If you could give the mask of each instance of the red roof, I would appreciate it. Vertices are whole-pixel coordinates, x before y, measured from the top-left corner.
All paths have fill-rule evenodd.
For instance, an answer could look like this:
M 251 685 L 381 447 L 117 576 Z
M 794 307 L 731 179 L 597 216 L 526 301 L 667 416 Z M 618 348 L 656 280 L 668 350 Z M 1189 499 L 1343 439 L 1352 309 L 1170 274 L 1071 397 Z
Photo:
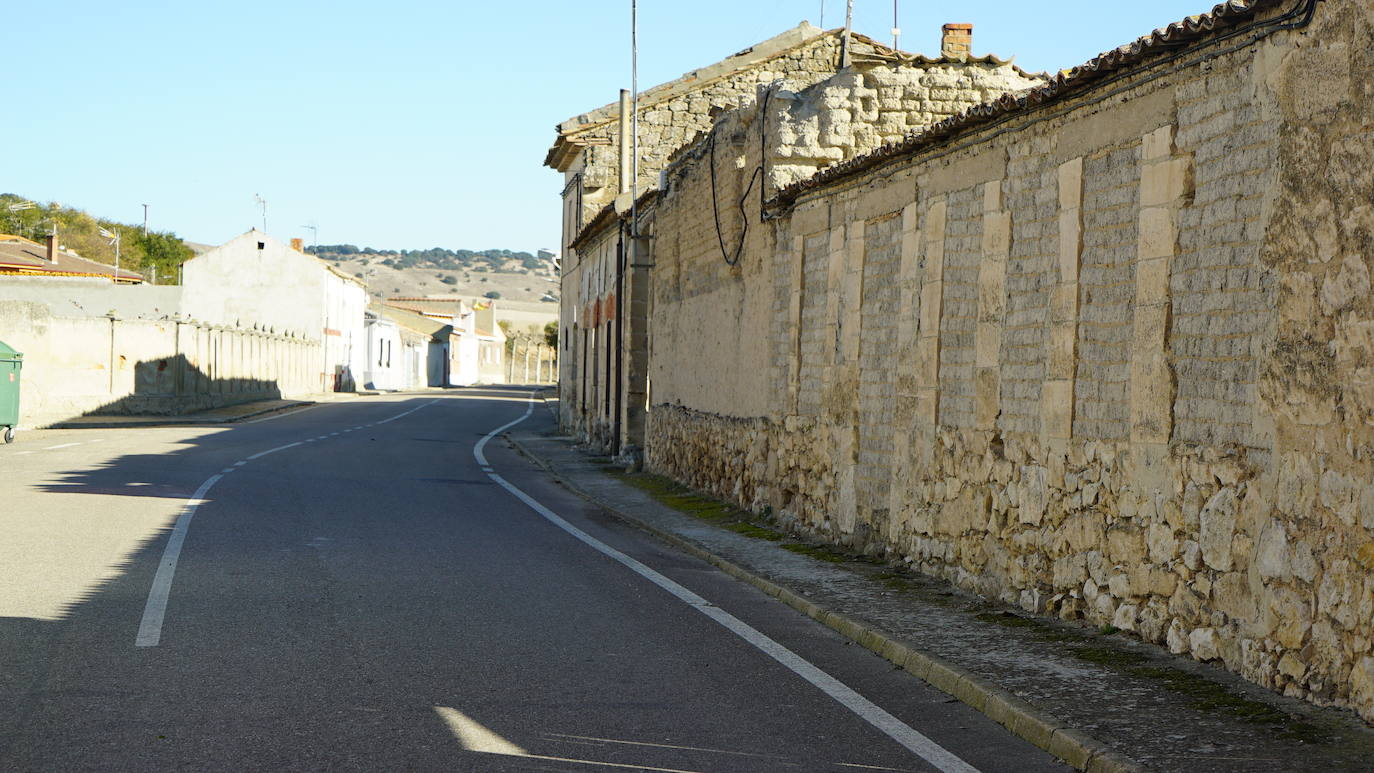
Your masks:
M 18 276 L 95 277 L 115 278 L 124 283 L 143 283 L 142 275 L 122 268 L 117 270 L 112 266 L 87 259 L 66 251 L 59 251 L 54 262 L 49 262 L 47 255 L 47 248 L 23 237 L 0 234 L 0 275 Z

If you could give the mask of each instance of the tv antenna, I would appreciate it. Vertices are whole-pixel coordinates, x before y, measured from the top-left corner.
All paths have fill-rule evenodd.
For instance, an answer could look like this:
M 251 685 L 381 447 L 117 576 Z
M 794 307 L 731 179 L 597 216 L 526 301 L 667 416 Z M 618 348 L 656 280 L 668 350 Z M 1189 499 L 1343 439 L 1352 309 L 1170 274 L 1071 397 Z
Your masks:
M 318 246 L 318 227 L 315 225 L 302 225 L 301 228 L 307 229 L 312 231 L 312 240 L 311 242 L 312 246 Z
M 121 248 L 121 235 L 119 229 L 110 230 L 102 227 L 97 230 L 101 236 L 111 240 L 107 243 L 114 246 L 116 250 L 113 281 L 117 284 L 119 280 L 120 248 Z
M 263 234 L 267 234 L 267 201 L 258 194 L 254 193 L 255 202 L 261 207 L 262 227 Z

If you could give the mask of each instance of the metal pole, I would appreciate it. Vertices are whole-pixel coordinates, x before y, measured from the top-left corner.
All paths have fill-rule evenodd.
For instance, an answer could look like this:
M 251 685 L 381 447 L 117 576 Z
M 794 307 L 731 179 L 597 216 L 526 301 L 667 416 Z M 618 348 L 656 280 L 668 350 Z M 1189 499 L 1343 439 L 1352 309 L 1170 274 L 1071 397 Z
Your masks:
M 819 24 L 818 26 L 822 29 L 824 29 L 825 7 L 825 0 L 821 0 L 820 7 L 820 13 Z
M 898 0 L 893 0 L 893 24 L 892 28 L 893 40 L 893 50 L 899 50 L 899 43 L 900 29 L 898 17 Z
M 854 0 L 848 0 L 847 4 L 845 28 L 843 34 L 840 68 L 843 69 L 849 66 L 850 62 L 849 57 L 849 53 L 852 30 L 852 20 Z
M 145 203 L 142 206 L 144 211 L 143 226 L 143 236 L 146 237 L 148 233 L 148 211 L 149 205 Z
M 117 285 L 119 276 L 120 252 L 120 240 L 121 234 L 119 230 L 115 228 L 115 241 L 116 253 L 114 277 L 113 281 Z
M 632 18 L 632 102 L 631 116 L 632 154 L 631 166 L 632 170 L 631 191 L 632 195 L 631 208 L 631 231 L 633 236 L 636 226 L 639 170 L 638 131 L 639 124 L 638 115 L 637 58 L 637 0 L 632 0 L 631 4 Z

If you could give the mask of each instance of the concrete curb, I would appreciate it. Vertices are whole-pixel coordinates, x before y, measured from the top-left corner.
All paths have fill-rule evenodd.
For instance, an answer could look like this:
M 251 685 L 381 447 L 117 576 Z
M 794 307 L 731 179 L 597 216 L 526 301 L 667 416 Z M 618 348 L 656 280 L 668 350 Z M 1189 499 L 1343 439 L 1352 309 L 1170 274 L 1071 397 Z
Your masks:
M 181 417 L 152 417 L 132 416 L 119 421 L 119 417 L 109 417 L 110 421 L 64 421 L 48 425 L 45 429 L 108 429 L 183 426 L 208 426 L 237 423 L 243 420 L 277 412 L 283 412 L 319 404 L 312 401 L 300 401 L 293 404 L 270 407 L 230 417 L 217 418 L 197 417 L 193 414 L 188 414 Z
M 790 590 L 745 569 L 676 534 L 664 531 L 596 498 L 560 474 L 507 432 L 506 440 L 572 492 L 602 508 L 624 522 L 649 533 L 685 552 L 715 566 L 731 576 L 753 586 L 877 654 L 920 679 L 986 715 L 1014 734 L 1086 773 L 1148 773 L 1148 769 L 1089 735 L 1039 710 L 1006 690 L 967 670 L 936 655 L 919 651 L 889 637 L 881 631 L 821 606 Z

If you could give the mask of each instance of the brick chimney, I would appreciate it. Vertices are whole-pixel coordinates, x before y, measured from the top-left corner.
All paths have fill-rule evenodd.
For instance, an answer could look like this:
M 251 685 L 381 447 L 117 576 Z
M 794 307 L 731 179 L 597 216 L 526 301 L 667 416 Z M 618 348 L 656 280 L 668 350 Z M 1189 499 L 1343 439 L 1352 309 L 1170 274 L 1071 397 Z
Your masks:
M 941 56 L 946 59 L 965 60 L 971 55 L 972 33 L 973 25 L 965 23 L 948 23 L 943 25 L 943 30 L 941 48 Z
M 304 252 L 303 238 L 291 238 L 290 243 L 291 248 L 296 251 L 300 252 Z

